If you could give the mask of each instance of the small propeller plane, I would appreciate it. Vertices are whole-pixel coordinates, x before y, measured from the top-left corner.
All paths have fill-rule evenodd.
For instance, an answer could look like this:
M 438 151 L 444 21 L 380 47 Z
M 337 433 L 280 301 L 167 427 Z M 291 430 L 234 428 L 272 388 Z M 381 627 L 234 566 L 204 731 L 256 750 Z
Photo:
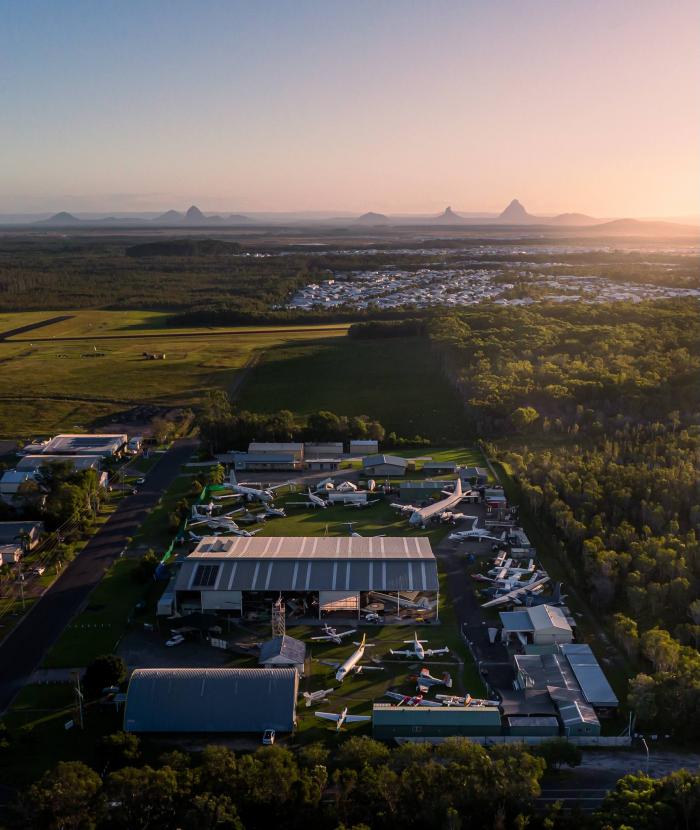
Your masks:
M 353 723 L 371 720 L 371 716 L 363 716 L 349 715 L 347 706 L 339 714 L 326 712 L 314 712 L 315 716 L 319 718 L 328 720 L 335 721 L 336 725 L 336 731 L 340 731 L 341 727 L 346 723 Z
M 324 509 L 328 507 L 327 501 L 312 492 L 309 487 L 306 499 L 305 501 L 298 501 L 286 502 L 287 506 L 296 506 L 315 507 Z
M 335 628 L 325 624 L 322 629 L 325 634 L 309 638 L 313 641 L 327 642 L 331 641 L 339 645 L 342 644 L 342 638 L 350 635 L 356 633 L 357 629 L 350 629 L 339 633 Z
M 426 693 L 432 685 L 443 685 L 447 688 L 452 688 L 452 679 L 450 674 L 446 672 L 441 678 L 433 677 L 425 666 L 415 678 L 417 682 L 417 690 L 422 693 Z
M 421 660 L 434 655 L 445 654 L 449 654 L 449 648 L 445 647 L 437 649 L 424 649 L 422 644 L 429 641 L 426 640 L 419 640 L 415 631 L 413 640 L 404 641 L 404 643 L 411 644 L 413 648 L 405 650 L 396 650 L 390 649 L 391 655 L 401 655 Z
M 322 702 L 328 702 L 328 697 L 335 689 L 323 689 L 313 692 L 303 692 L 303 696 L 305 700 L 305 704 L 307 708 Z
M 328 661 L 322 661 L 324 664 L 337 668 L 335 678 L 341 684 L 350 672 L 359 674 L 365 671 L 383 670 L 383 666 L 376 666 L 358 665 L 362 659 L 366 648 L 373 647 L 373 644 L 366 643 L 366 635 L 364 635 L 360 643 L 355 642 L 357 649 L 341 664 Z
M 398 692 L 390 691 L 385 692 L 385 696 L 397 701 L 397 705 L 410 707 L 415 706 L 440 707 L 442 704 L 436 701 L 425 700 L 423 694 L 409 695 L 405 695 Z

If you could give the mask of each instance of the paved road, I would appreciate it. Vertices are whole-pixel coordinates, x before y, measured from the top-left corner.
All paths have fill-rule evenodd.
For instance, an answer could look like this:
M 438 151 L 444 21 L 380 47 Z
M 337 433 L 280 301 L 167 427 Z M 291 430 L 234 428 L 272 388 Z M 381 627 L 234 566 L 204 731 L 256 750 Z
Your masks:
M 60 316 L 57 316 L 9 330 L 0 333 L 0 341 L 3 341 L 18 335 L 28 333 L 34 330 L 67 320 L 71 319 L 73 315 L 64 315 Z
M 78 556 L 68 567 L 26 616 L 0 645 L 0 712 L 5 711 L 15 696 L 39 665 L 45 653 L 53 644 L 123 549 L 128 536 L 133 536 L 147 514 L 155 505 L 178 473 L 182 464 L 190 457 L 197 443 L 195 439 L 182 439 L 164 454 L 148 475 L 147 483 L 139 493 L 124 500 Z

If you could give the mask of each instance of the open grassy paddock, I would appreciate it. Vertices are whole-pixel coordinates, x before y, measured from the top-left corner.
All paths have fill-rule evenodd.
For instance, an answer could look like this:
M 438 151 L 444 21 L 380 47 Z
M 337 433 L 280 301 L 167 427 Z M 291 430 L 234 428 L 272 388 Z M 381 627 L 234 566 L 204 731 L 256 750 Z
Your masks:
M 154 404 L 164 406 L 197 406 L 211 388 L 233 389 L 237 376 L 254 354 L 285 342 L 301 339 L 344 337 L 347 326 L 267 327 L 173 329 L 164 327 L 165 314 L 141 312 L 79 311 L 66 320 L 0 341 L 0 437 L 13 437 L 87 429 L 95 419 L 119 414 L 138 404 Z M 60 315 L 48 312 L 44 314 L 5 314 L 0 316 L 0 333 Z M 165 360 L 148 360 L 143 353 L 165 353 Z
M 379 420 L 390 431 L 409 438 L 417 434 L 428 437 L 436 444 L 448 444 L 463 441 L 470 433 L 462 403 L 440 371 L 427 340 L 419 338 L 390 338 L 379 340 L 356 340 L 334 337 L 305 342 L 287 343 L 267 350 L 242 390 L 241 405 L 255 411 L 270 412 L 284 408 L 305 416 L 321 409 L 347 415 L 368 415 Z

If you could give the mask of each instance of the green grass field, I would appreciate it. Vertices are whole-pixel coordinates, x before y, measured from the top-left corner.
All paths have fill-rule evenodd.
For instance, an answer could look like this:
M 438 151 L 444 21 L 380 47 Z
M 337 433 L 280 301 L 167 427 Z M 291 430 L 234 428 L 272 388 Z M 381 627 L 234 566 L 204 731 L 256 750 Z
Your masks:
M 10 438 L 67 431 L 87 430 L 95 419 L 122 412 L 140 403 L 168 406 L 197 406 L 211 388 L 232 389 L 237 375 L 254 353 L 290 341 L 320 337 L 344 336 L 347 326 L 325 327 L 318 332 L 313 325 L 296 332 L 293 327 L 280 327 L 196 330 L 196 337 L 182 336 L 192 333 L 193 329 L 170 329 L 163 326 L 164 316 L 150 313 L 93 311 L 75 313 L 74 317 L 0 343 L 0 437 Z M 52 313 L 39 314 L 0 315 L 0 330 L 7 330 L 56 315 Z M 166 360 L 146 360 L 143 352 L 161 352 L 166 354 Z M 76 337 L 88 338 L 84 340 L 64 339 Z
M 44 668 L 66 668 L 86 666 L 97 656 L 113 652 L 124 631 L 128 619 L 134 612 L 135 606 L 140 600 L 155 601 L 158 594 L 162 592 L 163 583 L 136 581 L 133 576 L 139 560 L 132 558 L 118 559 L 92 593 L 84 610 L 66 627 L 58 640 L 46 656 L 42 664 Z
M 426 341 L 418 338 L 402 338 L 368 341 L 339 338 L 322 338 L 314 341 L 285 344 L 267 350 L 262 360 L 249 377 L 241 393 L 241 406 L 254 411 L 270 412 L 284 408 L 303 415 L 323 409 L 346 415 L 368 415 L 379 420 L 388 430 L 411 438 L 417 434 L 430 437 L 435 444 L 448 444 L 468 440 L 470 432 L 461 402 L 440 371 Z

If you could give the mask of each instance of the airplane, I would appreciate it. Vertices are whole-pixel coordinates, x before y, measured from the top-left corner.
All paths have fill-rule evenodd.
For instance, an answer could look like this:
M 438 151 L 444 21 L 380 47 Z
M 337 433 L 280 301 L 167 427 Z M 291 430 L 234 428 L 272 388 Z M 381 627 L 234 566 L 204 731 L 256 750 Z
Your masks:
M 428 600 L 426 597 L 420 597 L 415 601 L 410 600 L 402 596 L 395 594 L 391 594 L 375 591 L 370 591 L 371 598 L 375 598 L 384 602 L 395 603 L 406 608 L 421 611 L 430 611 L 435 608 L 436 602 Z
M 284 509 L 275 507 L 274 505 L 267 503 L 262 511 L 261 516 L 267 518 L 285 518 L 286 516 Z
M 314 712 L 315 716 L 322 719 L 331 720 L 336 722 L 336 731 L 339 731 L 344 723 L 350 723 L 361 722 L 371 720 L 371 716 L 364 716 L 348 715 L 348 707 L 345 707 L 340 714 L 325 712 Z
M 307 500 L 298 502 L 287 502 L 287 506 L 295 506 L 316 507 L 324 509 L 327 508 L 328 504 L 323 498 L 311 492 L 310 487 L 308 490 L 308 496 Z
M 198 542 L 202 540 L 203 537 L 194 533 L 190 531 L 188 531 L 188 536 L 190 541 Z
M 193 504 L 191 507 L 191 519 L 194 520 L 211 517 L 214 506 L 214 502 L 210 502 L 207 504 Z
M 205 525 L 213 530 L 233 531 L 238 529 L 237 523 L 228 517 L 211 517 L 190 523 L 190 527 Z
M 564 604 L 567 598 L 567 595 L 562 595 L 561 591 L 563 587 L 563 583 L 557 582 L 552 594 L 548 596 L 529 594 L 525 596 L 525 607 L 531 607 L 545 604 L 555 606 L 560 606 Z
M 343 506 L 347 508 L 362 509 L 369 507 L 372 505 L 381 501 L 381 499 L 373 499 L 362 502 L 349 501 L 343 502 Z
M 431 657 L 437 654 L 446 654 L 450 652 L 448 647 L 437 649 L 424 649 L 422 644 L 429 641 L 425 640 L 419 640 L 415 631 L 413 640 L 404 641 L 404 643 L 410 643 L 413 648 L 406 650 L 390 650 L 391 655 L 401 655 L 418 659 L 423 660 L 427 657 Z
M 440 694 L 436 694 L 436 698 L 443 706 L 468 706 L 472 705 L 477 706 L 498 706 L 500 702 L 495 700 L 475 699 L 472 696 L 468 694 L 463 697 Z
M 321 636 L 311 637 L 311 641 L 331 641 L 339 645 L 342 644 L 342 638 L 357 632 L 356 628 L 341 632 L 337 632 L 335 628 L 334 628 L 326 624 L 323 627 L 324 634 Z
M 349 533 L 351 537 L 358 538 L 362 538 L 361 534 L 358 533 L 353 530 L 353 525 L 357 523 L 355 522 L 347 522 L 346 524 L 348 527 Z
M 359 647 L 341 664 L 326 661 L 322 661 L 326 664 L 337 668 L 335 678 L 341 684 L 350 672 L 358 674 L 368 670 L 383 670 L 383 667 L 377 666 L 360 666 L 358 664 L 363 657 L 366 647 L 373 647 L 373 644 L 366 643 L 366 635 L 363 635 L 362 641 L 354 644 Z
M 399 706 L 419 706 L 438 707 L 442 705 L 441 703 L 433 701 L 425 700 L 423 694 L 407 695 L 392 691 L 388 691 L 383 695 L 397 701 Z
M 532 594 L 542 590 L 543 586 L 551 580 L 546 574 L 545 576 L 529 582 L 521 587 L 515 588 L 500 596 L 498 596 L 482 604 L 481 608 L 488 608 L 511 603 L 517 605 L 521 605 L 528 594 Z
M 305 700 L 305 704 L 307 708 L 322 702 L 327 702 L 327 696 L 336 690 L 332 688 L 330 689 L 324 689 L 313 692 L 303 692 L 303 696 Z
M 225 486 L 233 490 L 235 494 L 244 496 L 249 500 L 256 500 L 265 503 L 273 502 L 274 497 L 274 490 L 283 488 L 289 484 L 287 482 L 264 489 L 255 488 L 238 483 L 236 478 L 235 471 L 231 470 L 229 483 Z
M 426 693 L 431 686 L 436 685 L 443 685 L 448 688 L 452 688 L 452 680 L 451 675 L 447 672 L 443 674 L 442 678 L 437 678 L 432 676 L 428 668 L 424 666 L 415 678 L 417 683 L 417 690 L 422 693 Z
M 473 540 L 486 541 L 491 540 L 497 542 L 505 541 L 505 530 L 500 537 L 494 537 L 488 529 L 474 528 L 473 529 L 464 531 L 457 531 L 449 534 L 448 539 L 450 541 L 460 541 Z

